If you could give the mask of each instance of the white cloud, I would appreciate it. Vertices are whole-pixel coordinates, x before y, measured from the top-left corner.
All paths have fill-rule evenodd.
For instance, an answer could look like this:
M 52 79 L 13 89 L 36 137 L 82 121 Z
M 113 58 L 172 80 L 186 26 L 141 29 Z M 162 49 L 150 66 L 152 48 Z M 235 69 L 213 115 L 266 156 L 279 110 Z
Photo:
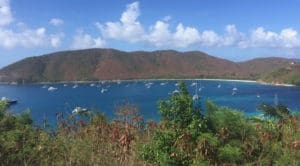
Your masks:
M 277 45 L 278 45 L 278 34 L 274 32 L 270 31 L 264 31 L 266 30 L 262 27 L 259 27 L 253 31 L 251 35 L 250 43 L 250 47 L 259 47 L 263 46 L 274 47 Z
M 192 27 L 184 27 L 181 23 L 177 25 L 176 31 L 173 36 L 174 36 L 174 44 L 178 47 L 186 47 L 195 44 L 200 41 L 201 38 L 199 33 L 197 29 Z
M 10 24 L 12 23 L 14 19 L 11 13 L 10 5 L 9 0 L 0 0 L 0 47 L 4 48 L 9 49 L 17 47 L 24 47 L 28 48 L 39 47 L 47 47 L 49 46 L 56 47 L 60 46 L 61 42 L 61 38 L 62 39 L 64 35 L 62 33 L 56 34 L 51 34 L 47 33 L 47 31 L 45 27 L 41 27 L 34 29 L 30 28 L 29 29 L 25 23 L 21 22 L 16 23 L 17 30 L 12 29 Z
M 242 48 L 257 47 L 274 48 L 272 47 L 283 48 L 300 48 L 300 37 L 297 31 L 291 28 L 282 29 L 279 33 L 265 30 L 263 27 L 259 27 L 247 34 L 240 32 L 233 23 L 225 26 L 224 33 L 216 33 L 214 30 L 208 29 L 201 31 L 194 27 L 184 26 L 180 22 L 173 31 L 171 25 L 167 22 L 171 19 L 171 16 L 167 16 L 162 19 L 155 22 L 155 24 L 150 26 L 146 32 L 138 19 L 140 15 L 139 2 L 135 2 L 126 6 L 126 10 L 122 14 L 119 22 L 107 22 L 104 24 L 96 23 L 103 37 L 107 39 L 129 41 L 127 42 L 134 43 L 141 42 L 148 43 L 156 47 L 183 48 L 187 48 L 192 46 L 205 47 L 237 47 Z
M 28 48 L 46 46 L 50 45 L 54 47 L 58 47 L 60 44 L 61 38 L 64 36 L 60 35 L 48 35 L 45 28 L 41 27 L 42 28 L 32 29 L 25 29 L 20 32 L 15 32 L 9 29 L 6 29 L 0 28 L 0 40 L 1 38 L 0 47 L 1 47 L 9 49 L 12 48 L 19 46 Z
M 218 35 L 218 34 L 211 30 L 206 30 L 202 32 L 201 37 L 201 45 L 206 46 L 217 46 L 219 44 L 220 38 Z
M 102 39 L 100 37 L 96 38 L 93 38 L 91 35 L 83 33 L 84 32 L 79 32 L 73 37 L 73 41 L 71 47 L 73 49 L 77 49 L 94 48 L 100 48 L 105 46 L 106 44 L 106 42 Z
M 64 34 L 62 33 L 57 33 L 59 34 L 54 34 L 50 35 L 51 46 L 54 47 L 59 47 L 61 45 L 62 41 L 61 41 L 64 36 Z
M 300 37 L 297 31 L 291 28 L 288 28 L 282 29 L 280 33 L 278 33 L 271 31 L 267 31 L 262 27 L 258 27 L 258 28 L 253 31 L 252 30 L 251 37 L 247 41 L 246 47 L 261 47 L 280 48 L 299 48 L 300 46 Z
M 9 24 L 13 21 L 13 17 L 11 13 L 10 5 L 10 1 L 8 0 L 0 0 L 0 26 L 8 25 Z
M 56 26 L 60 26 L 64 24 L 64 21 L 62 19 L 56 18 L 52 18 L 49 22 L 51 25 Z
M 100 29 L 102 36 L 113 39 L 129 41 L 129 42 L 134 43 L 143 40 L 144 36 L 144 30 L 142 26 L 139 21 L 137 21 L 138 16 L 139 17 L 140 13 L 139 9 L 139 5 L 138 1 L 128 5 L 126 9 L 122 14 L 120 21 L 116 22 L 108 22 L 103 25 L 99 23 L 96 23 L 97 27 Z
M 234 24 L 230 24 L 225 27 L 225 32 L 227 33 L 223 36 L 221 44 L 223 45 L 221 46 L 232 46 L 236 45 L 240 47 L 243 47 L 244 43 L 246 39 L 245 35 L 237 30 L 236 26 Z
M 177 47 L 182 48 L 195 44 L 201 40 L 200 35 L 197 29 L 190 27 L 185 27 L 180 23 L 178 24 L 175 32 L 173 34 L 169 28 L 169 24 L 162 21 L 157 21 L 155 25 L 154 26 L 150 28 L 150 32 L 145 41 L 150 43 L 158 47 L 169 47 L 173 46 Z
M 283 47 L 287 48 L 300 47 L 300 35 L 299 37 L 298 32 L 293 29 L 289 28 L 285 29 L 283 29 L 279 35 L 279 40 L 280 38 Z
M 146 39 L 152 44 L 158 47 L 168 46 L 172 44 L 172 35 L 169 29 L 169 24 L 166 23 L 161 21 L 157 21 L 155 25 L 152 27 L 150 27 L 150 33 L 147 37 Z

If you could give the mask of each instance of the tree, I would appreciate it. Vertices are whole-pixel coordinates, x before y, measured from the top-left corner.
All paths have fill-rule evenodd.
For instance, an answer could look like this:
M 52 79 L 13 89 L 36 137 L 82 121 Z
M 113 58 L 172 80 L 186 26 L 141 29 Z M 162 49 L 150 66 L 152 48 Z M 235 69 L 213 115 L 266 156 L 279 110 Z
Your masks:
M 205 130 L 205 124 L 201 115 L 199 107 L 196 107 L 191 95 L 190 95 L 184 82 L 180 82 L 179 89 L 179 93 L 175 93 L 165 100 L 159 101 L 158 106 L 159 110 L 161 114 L 161 128 L 154 133 L 153 139 L 149 144 L 144 145 L 141 153 L 141 157 L 145 160 L 155 164 L 162 165 L 188 165 L 192 164 L 192 160 L 195 156 L 194 150 L 197 145 L 197 138 L 201 132 Z

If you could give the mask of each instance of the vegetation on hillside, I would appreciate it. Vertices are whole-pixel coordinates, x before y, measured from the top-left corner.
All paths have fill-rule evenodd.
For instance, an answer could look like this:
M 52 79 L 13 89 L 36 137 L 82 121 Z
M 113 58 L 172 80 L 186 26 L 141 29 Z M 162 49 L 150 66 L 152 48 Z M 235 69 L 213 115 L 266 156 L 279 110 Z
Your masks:
M 289 65 L 292 61 L 288 59 L 280 58 L 272 58 L 256 59 L 244 62 L 237 63 L 227 60 L 211 56 L 207 54 L 197 51 L 183 52 L 179 52 L 171 50 L 164 50 L 149 52 L 140 51 L 136 52 L 127 52 L 111 49 L 89 49 L 85 50 L 79 50 L 59 52 L 49 54 L 41 56 L 27 58 L 5 67 L 0 70 L 0 82 L 27 82 L 45 82 L 68 81 L 89 81 L 102 80 L 125 79 L 168 78 L 216 78 L 239 79 L 250 79 L 255 80 L 261 78 L 262 74 L 270 72 Z
M 261 79 L 266 82 L 277 83 L 284 83 L 296 85 L 300 86 L 300 65 L 291 65 L 293 66 L 278 69 L 276 70 L 265 74 Z
M 116 118 L 110 122 L 102 113 L 93 113 L 89 112 L 66 117 L 61 113 L 57 113 L 57 125 L 55 129 L 33 126 L 28 112 L 17 115 L 10 114 L 4 102 L 0 102 L 0 159 L 1 165 L 300 165 L 300 121 L 299 116 L 294 115 L 282 104 L 274 105 L 262 104 L 258 108 L 267 118 L 246 117 L 242 112 L 224 107 L 219 107 L 209 100 L 205 112 L 201 109 L 199 101 L 193 101 L 185 85 L 180 83 L 180 92 L 172 95 L 168 98 L 158 102 L 158 107 L 161 114 L 161 122 L 150 121 L 145 122 L 137 106 L 127 103 L 116 108 Z

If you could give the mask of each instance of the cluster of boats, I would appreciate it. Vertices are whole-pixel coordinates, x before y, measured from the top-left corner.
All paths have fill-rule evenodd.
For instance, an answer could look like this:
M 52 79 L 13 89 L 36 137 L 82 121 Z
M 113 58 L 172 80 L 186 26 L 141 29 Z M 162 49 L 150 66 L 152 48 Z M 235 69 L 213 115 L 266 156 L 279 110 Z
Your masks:
M 190 85 L 191 87 L 195 87 L 195 92 L 193 96 L 193 100 L 196 100 L 200 98 L 200 95 L 198 95 L 198 91 L 199 93 L 204 87 L 201 86 L 201 83 L 196 82 L 192 82 Z M 100 84 L 91 83 L 90 86 L 90 87 L 94 87 L 101 88 L 100 91 L 102 94 L 106 92 L 107 92 L 110 87 L 110 85 L 103 85 L 107 82 L 106 81 L 102 81 L 98 83 Z M 154 84 L 153 82 L 145 81 L 144 84 L 147 89 L 150 89 L 153 85 Z M 41 88 L 47 88 L 49 92 L 50 91 L 55 91 L 59 88 L 51 86 L 49 87 L 46 85 L 45 85 Z M 238 90 L 236 86 L 235 85 L 232 89 L 232 93 L 231 93 L 233 96 L 237 94 Z M 163 82 L 159 83 L 160 86 L 164 86 L 168 84 L 168 81 Z M 168 94 L 175 94 L 180 92 L 176 89 L 172 92 Z M 71 87 L 74 89 L 78 87 L 78 84 L 75 84 Z M 223 86 L 219 83 L 217 86 L 217 88 L 221 88 Z M 116 81 L 115 83 L 119 84 L 117 85 L 121 84 L 121 81 Z M 175 86 L 178 87 L 179 83 L 175 83 Z M 257 98 L 260 98 L 260 96 L 261 95 L 257 94 Z M 67 84 L 62 85 L 65 87 L 69 85 Z M 129 83 L 128 85 L 127 83 L 125 87 L 129 87 Z M 199 87 L 197 86 L 200 85 Z

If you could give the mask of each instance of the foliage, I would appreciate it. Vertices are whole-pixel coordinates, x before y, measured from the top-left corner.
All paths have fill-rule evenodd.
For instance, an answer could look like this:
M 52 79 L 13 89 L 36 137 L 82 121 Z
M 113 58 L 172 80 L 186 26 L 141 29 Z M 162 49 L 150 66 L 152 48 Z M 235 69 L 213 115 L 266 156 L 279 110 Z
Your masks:
M 291 113 L 286 106 L 279 104 L 274 106 L 263 104 L 258 107 L 268 118 L 264 119 L 244 116 L 240 111 L 218 106 L 211 101 L 207 101 L 205 114 L 200 108 L 197 101 L 193 101 L 185 85 L 180 83 L 180 93 L 172 95 L 158 104 L 159 110 L 162 116 L 160 122 L 151 121 L 145 122 L 137 106 L 129 103 L 124 103 L 116 107 L 116 119 L 108 120 L 103 114 L 91 112 L 83 114 L 73 114 L 65 118 L 62 113 L 57 113 L 57 127 L 53 129 L 41 128 L 34 126 L 29 111 L 16 115 L 9 113 L 6 103 L 0 101 L 0 165 L 300 165 L 300 117 Z

